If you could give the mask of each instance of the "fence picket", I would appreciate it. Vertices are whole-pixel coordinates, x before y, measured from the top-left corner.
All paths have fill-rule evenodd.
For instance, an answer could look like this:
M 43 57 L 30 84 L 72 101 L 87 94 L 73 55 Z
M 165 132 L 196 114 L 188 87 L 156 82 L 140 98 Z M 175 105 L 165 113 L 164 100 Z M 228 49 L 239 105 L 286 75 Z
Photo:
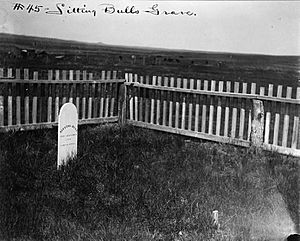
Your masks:
M 260 96 L 264 96 L 265 94 L 265 87 L 260 87 L 259 90 L 259 94 Z M 265 119 L 264 115 L 262 118 L 262 122 L 264 123 Z
M 195 113 L 195 132 L 198 132 L 199 128 L 199 105 L 200 97 L 198 94 L 196 97 Z M 200 90 L 201 86 L 201 80 L 197 79 L 196 89 L 199 90 Z
M 3 83 L 1 90 L 1 96 L 3 96 L 3 103 L 2 101 L 1 105 L 3 112 L 3 125 L 5 125 L 6 127 L 8 120 L 7 122 L 8 116 L 8 108 L 7 97 L 8 89 L 8 85 L 4 84 Z
M 32 94 L 33 92 L 32 105 L 32 123 L 35 124 L 37 123 L 37 84 L 34 84 L 33 86 L 33 90 Z M 38 73 L 36 70 L 33 74 L 33 80 L 38 80 Z
M 100 107 L 101 91 L 101 85 L 100 83 L 96 83 L 95 95 L 96 95 L 94 106 L 94 117 L 97 118 L 100 116 Z M 120 90 L 120 86 L 118 86 L 118 94 Z
M 227 137 L 228 137 L 229 122 L 229 118 L 230 106 L 229 108 L 230 102 L 230 98 L 226 98 L 225 114 L 224 125 L 224 136 Z M 228 81 L 226 83 L 226 92 L 231 92 L 231 83 L 232 82 Z
M 150 96 L 150 91 L 147 89 L 145 89 L 146 96 L 145 105 L 145 122 L 149 123 L 149 115 L 150 101 L 149 103 L 150 99 L 149 100 Z M 145 78 L 146 84 L 149 85 L 149 77 L 148 74 Z
M 237 107 L 235 107 L 235 106 L 237 102 L 237 100 L 233 98 L 232 99 L 232 106 L 233 104 L 232 112 L 231 133 L 231 138 L 235 138 L 236 136 L 237 119 Z M 239 82 L 234 82 L 234 93 L 239 93 Z
M 83 83 L 82 88 L 82 104 L 81 119 L 86 119 L 86 113 L 87 115 L 86 108 L 86 98 L 88 91 L 88 85 L 87 83 Z M 86 70 L 82 70 L 84 71 L 81 73 L 83 73 L 82 78 L 83 82 L 85 82 L 86 81 L 88 77 L 87 75 L 87 71 Z
M 58 120 L 59 110 L 59 93 L 60 91 L 59 84 L 56 84 L 54 85 L 55 89 L 54 87 L 55 103 L 55 108 L 54 112 L 55 116 L 55 122 L 59 121 Z M 59 70 L 56 70 L 55 73 L 55 80 L 59 80 Z
M 93 115 L 92 113 L 93 118 L 97 118 L 98 117 L 98 113 L 100 98 L 99 100 L 100 93 L 99 88 L 100 84 L 98 83 L 94 84 L 93 85 L 93 91 L 94 95 L 93 100 L 92 106 L 93 104 Z M 117 89 L 116 91 L 118 91 Z
M 239 139 L 243 139 L 244 134 L 245 122 L 245 114 L 246 100 L 242 99 L 239 99 L 240 105 L 240 116 L 239 133 Z M 242 86 L 242 93 L 245 94 L 247 93 L 247 83 L 243 83 Z
M 143 121 L 143 113 L 145 98 L 145 92 L 146 92 L 145 88 L 139 88 L 139 121 Z M 142 76 L 140 76 L 140 83 L 143 84 L 144 82 L 144 77 Z
M 288 138 L 289 124 L 289 112 L 290 104 L 284 104 L 285 108 L 284 109 L 284 119 L 283 128 L 282 141 L 282 145 L 283 147 L 287 147 Z M 286 97 L 287 99 L 291 99 L 292 91 L 292 87 L 287 87 L 287 92 Z
M 24 80 L 29 80 L 29 69 L 28 68 L 24 68 Z
M 101 103 L 102 93 L 101 95 L 102 91 L 101 93 L 102 89 L 102 85 L 99 83 L 97 84 L 96 85 L 96 90 L 97 96 L 95 100 L 95 106 L 94 104 L 95 110 L 95 115 L 93 116 L 98 117 L 100 116 Z
M 46 96 L 48 96 L 48 86 L 46 84 L 38 82 L 37 87 L 38 89 L 37 93 L 38 101 L 38 120 L 37 119 L 38 123 L 40 123 L 45 122 L 47 114 L 47 112 L 45 111 L 43 111 L 43 107 L 48 104 L 47 103 Z
M 222 109 L 221 104 L 222 106 L 222 99 L 223 98 L 219 97 L 216 99 L 218 100 L 217 105 L 217 109 L 216 126 L 216 135 L 219 136 L 220 136 L 221 119 Z M 224 85 L 223 81 L 219 81 L 218 91 L 221 92 L 223 92 L 223 86 L 224 88 L 223 84 Z
M 156 124 L 160 124 L 161 117 L 160 113 L 161 109 L 160 111 L 161 105 L 161 91 L 157 90 L 159 91 L 155 91 L 156 93 L 156 100 L 157 98 L 156 102 L 157 106 L 156 104 Z M 162 86 L 162 78 L 163 77 L 159 76 L 157 78 L 157 86 Z
M 188 94 L 189 98 L 188 99 L 189 104 L 188 117 L 188 129 L 190 132 L 192 128 L 192 124 L 193 108 L 193 101 L 196 97 L 195 93 L 194 95 Z M 190 79 L 190 89 L 194 89 L 194 79 Z
M 16 95 L 16 124 L 19 125 L 21 124 L 21 88 L 20 90 L 21 85 L 20 84 L 16 84 L 16 91 L 15 89 Z M 16 79 L 21 79 L 21 76 L 20 69 L 16 69 Z
M 163 101 L 163 118 L 162 125 L 166 126 L 167 114 L 167 101 L 169 101 L 168 95 L 169 94 L 165 92 L 167 91 L 163 91 L 162 95 Z M 163 85 L 167 87 L 168 87 L 168 77 L 164 77 L 164 83 Z
M 68 89 L 68 84 L 63 84 L 59 87 L 61 87 L 62 97 L 62 105 L 64 105 L 67 101 L 67 97 L 66 97 Z M 62 79 L 63 81 L 67 80 L 67 72 L 66 70 L 62 70 Z
M 271 103 L 267 101 L 266 100 L 264 104 L 267 109 L 265 116 L 266 116 L 265 123 L 265 128 L 264 139 L 264 143 L 269 144 L 270 125 L 271 117 L 271 113 L 269 109 L 270 107 L 271 109 Z M 273 85 L 271 84 L 269 84 L 268 89 L 268 96 L 271 97 L 273 96 Z
M 209 119 L 208 134 L 213 134 L 213 127 L 214 117 L 213 119 L 214 115 L 214 98 L 213 96 L 209 96 L 210 107 L 209 110 Z M 215 80 L 212 80 L 211 83 L 211 91 L 213 92 L 215 91 L 215 87 L 216 83 Z
M 129 100 L 129 116 L 130 120 L 133 120 L 134 116 L 133 114 L 135 113 L 133 113 L 134 109 L 133 110 L 134 106 L 133 97 L 132 88 L 129 93 L 130 93 Z M 133 82 L 133 78 L 132 73 L 130 73 L 128 74 L 128 78 L 127 82 Z
M 17 67 L 15 74 L 15 78 L 17 79 L 21 79 L 21 70 L 18 68 Z
M 274 127 L 273 144 L 274 145 L 278 145 L 279 126 L 280 122 L 280 114 L 278 112 L 277 107 L 276 109 L 277 105 L 274 101 L 274 106 L 273 110 L 276 111 L 275 118 Z M 277 88 L 277 97 L 282 97 L 282 85 L 278 85 Z
M 12 83 L 10 83 L 7 85 L 8 91 L 8 98 L 7 96 L 8 104 L 8 125 L 12 125 L 13 108 L 12 106 L 13 104 L 12 105 L 13 100 L 12 93 L 13 95 L 12 90 L 13 88 Z M 8 78 L 12 78 L 12 69 L 10 68 L 8 68 L 7 78 L 8 76 Z
M 252 118 L 252 112 L 251 108 L 249 108 L 248 123 L 248 129 L 247 140 L 250 141 L 251 130 Z M 250 94 L 256 94 L 256 83 L 251 83 L 251 87 Z M 252 106 L 252 103 L 251 104 Z
M 106 89 L 105 86 L 107 85 L 103 84 L 99 84 L 100 92 L 100 104 L 99 117 L 104 117 L 104 99 L 105 101 L 104 97 Z M 101 71 L 101 80 L 105 80 L 105 71 Z M 125 76 L 126 81 L 128 81 L 128 73 L 126 73 Z
M 111 83 L 110 86 L 111 84 L 110 88 L 111 86 L 111 101 L 110 116 L 113 116 L 114 114 L 115 103 L 116 95 L 116 88 L 117 90 L 116 86 L 118 85 Z M 117 71 L 113 71 L 112 74 L 112 78 L 113 80 L 117 79 Z
M 75 84 L 70 84 L 70 91 L 69 98 L 68 102 L 71 103 L 73 103 L 74 89 L 76 88 Z M 73 70 L 69 70 L 69 80 L 72 81 L 73 81 L 73 74 L 74 76 Z
M 88 91 L 89 95 L 88 102 L 88 119 L 92 118 L 92 105 L 95 92 L 95 84 L 88 84 Z M 89 80 L 93 80 L 93 74 L 91 73 L 89 73 Z
M 151 90 L 151 103 L 150 118 L 150 123 L 153 124 L 154 124 L 154 111 L 155 99 L 154 99 L 155 97 L 154 90 Z M 152 85 L 154 85 L 155 87 L 156 83 L 156 76 L 153 76 L 152 79 Z
M 52 120 L 52 97 L 53 93 L 52 89 L 52 85 L 49 85 L 48 88 L 48 92 L 49 94 L 47 104 L 47 122 L 49 122 L 49 124 Z M 52 70 L 48 70 L 48 80 L 52 80 L 53 78 L 53 72 Z
M 24 97 L 25 113 L 24 112 L 25 116 L 25 124 L 29 124 L 29 84 L 25 84 L 24 87 L 25 97 Z M 24 69 L 24 80 L 29 80 L 29 71 L 28 69 Z
M 179 110 L 180 106 L 179 99 L 179 95 L 178 93 L 174 93 L 176 101 L 175 104 L 175 128 L 178 128 L 179 120 Z M 177 78 L 176 88 L 181 88 L 181 78 Z
M 5 110 L 4 105 L 4 86 L 6 85 L 2 84 L 0 86 L 0 126 L 4 126 L 4 108 Z M 0 78 L 3 78 L 4 76 L 4 69 L 2 68 L 0 68 Z
M 169 124 L 168 122 L 169 127 L 172 127 L 173 125 L 173 107 L 174 95 L 175 97 L 174 93 L 170 92 L 172 93 L 168 93 L 169 99 Z M 170 87 L 174 87 L 174 77 L 171 77 L 170 80 Z
M 48 70 L 48 80 L 51 80 L 49 81 L 53 80 L 53 70 Z
M 292 139 L 291 148 L 295 149 L 297 148 L 297 144 L 299 140 L 299 138 L 300 130 L 299 132 L 300 127 L 299 123 L 300 113 L 300 108 L 299 106 L 295 106 L 295 113 L 293 125 Z M 296 99 L 300 99 L 300 87 L 297 87 L 296 94 Z
M 76 97 L 75 102 L 75 103 L 77 110 L 78 114 L 78 118 L 79 120 L 80 108 L 80 93 L 81 85 L 83 84 L 76 84 L 72 85 L 75 86 L 74 93 Z M 80 70 L 76 70 L 75 73 L 76 82 L 77 81 L 81 80 L 80 79 Z
M 185 129 L 186 112 L 186 95 L 184 92 L 183 96 L 182 107 L 182 114 L 181 125 L 181 129 Z M 187 80 L 185 77 L 183 80 L 183 89 L 187 89 Z
M 12 72 L 12 68 L 8 68 L 7 71 L 7 77 L 9 78 L 13 78 Z
M 135 121 L 138 121 L 139 113 L 139 97 L 138 97 L 140 93 L 140 87 L 138 87 L 136 91 L 135 89 L 134 100 L 134 117 Z M 136 73 L 134 76 L 134 82 L 138 82 L 138 76 Z
M 105 113 L 104 117 L 108 117 L 109 109 L 109 104 L 110 100 L 109 95 L 110 97 L 109 88 L 110 86 L 109 85 L 105 83 Z M 111 79 L 111 71 L 107 71 L 107 74 L 106 79 L 109 80 Z M 129 76 L 130 78 L 130 82 L 134 82 L 132 80 L 132 74 L 131 72 Z M 131 102 L 133 106 L 133 99 L 131 99 Z M 132 110 L 132 115 L 133 113 L 133 108 Z
M 16 124 L 16 122 L 17 116 L 16 118 L 17 112 L 17 105 L 16 107 L 17 99 L 17 87 L 19 87 L 14 81 L 12 84 L 12 103 L 13 101 L 12 108 L 12 124 Z M 13 76 L 13 69 L 11 69 L 11 78 L 20 79 L 20 69 L 16 69 L 14 70 L 15 74 L 15 76 Z
M 206 129 L 206 111 L 207 113 L 206 104 L 207 98 L 208 97 L 204 96 L 199 97 L 201 98 L 201 102 L 203 103 L 202 106 L 202 117 L 201 128 L 201 132 L 205 133 Z M 208 81 L 206 80 L 204 80 L 204 90 L 207 91 L 208 89 Z
M 112 103 L 112 87 L 113 89 L 112 83 L 108 83 L 110 84 L 107 84 L 107 102 L 108 100 L 107 107 L 107 113 L 106 117 L 111 116 L 113 108 Z M 112 71 L 108 70 L 110 71 L 107 71 L 107 80 L 111 80 L 112 78 Z M 134 76 L 135 81 L 137 81 L 137 76 Z

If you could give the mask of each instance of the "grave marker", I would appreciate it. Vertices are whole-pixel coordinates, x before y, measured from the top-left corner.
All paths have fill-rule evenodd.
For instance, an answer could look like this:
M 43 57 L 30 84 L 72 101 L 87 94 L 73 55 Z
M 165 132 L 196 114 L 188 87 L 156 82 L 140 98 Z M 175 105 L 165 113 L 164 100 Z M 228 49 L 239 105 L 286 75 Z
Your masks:
M 59 113 L 58 124 L 58 151 L 57 168 L 59 169 L 61 165 L 65 165 L 68 159 L 76 157 L 77 153 L 78 126 L 78 115 L 76 106 L 72 103 L 65 103 L 61 108 Z

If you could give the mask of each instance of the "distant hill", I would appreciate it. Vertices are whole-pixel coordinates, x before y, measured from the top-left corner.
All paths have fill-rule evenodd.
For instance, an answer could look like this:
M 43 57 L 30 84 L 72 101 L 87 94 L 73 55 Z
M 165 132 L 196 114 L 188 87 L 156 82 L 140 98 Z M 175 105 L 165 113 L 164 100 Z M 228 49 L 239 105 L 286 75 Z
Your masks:
M 38 69 L 84 69 L 95 72 L 105 69 L 132 72 L 145 75 L 157 75 L 205 79 L 228 80 L 249 82 L 259 82 L 267 86 L 270 83 L 280 84 L 292 86 L 299 86 L 298 79 L 300 79 L 300 56 L 275 56 L 251 54 L 226 53 L 168 49 L 110 45 L 102 42 L 92 43 L 81 42 L 73 40 L 67 40 L 0 33 L 0 66 L 5 67 L 9 66 L 21 68 L 24 67 Z
M 75 48 L 95 50 L 95 49 L 100 48 L 102 51 L 102 47 L 112 50 L 113 49 L 119 50 L 121 49 L 135 52 L 136 51 L 140 52 L 141 51 L 148 53 L 149 52 L 169 53 L 171 52 L 179 54 L 183 53 L 192 54 L 222 55 L 247 56 L 259 56 L 263 58 L 268 58 L 273 57 L 282 58 L 289 57 L 299 59 L 300 56 L 279 56 L 256 54 L 235 53 L 225 52 L 207 51 L 176 49 L 157 48 L 151 47 L 132 46 L 116 45 L 110 45 L 102 42 L 92 43 L 84 42 L 73 40 L 65 40 L 53 38 L 30 36 L 18 35 L 14 34 L 0 33 L 0 37 L 2 44 L 0 47 L 1 50 L 6 46 L 17 44 L 21 47 L 34 47 L 38 48 L 45 47 L 43 48 L 50 47 L 54 48 L 57 47 L 66 47 L 67 45 L 71 48 Z

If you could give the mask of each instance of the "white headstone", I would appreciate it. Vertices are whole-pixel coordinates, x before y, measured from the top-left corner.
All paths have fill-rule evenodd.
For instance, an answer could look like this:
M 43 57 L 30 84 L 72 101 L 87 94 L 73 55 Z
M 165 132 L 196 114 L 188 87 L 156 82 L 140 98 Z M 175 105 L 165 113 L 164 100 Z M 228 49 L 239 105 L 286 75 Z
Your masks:
M 78 115 L 76 106 L 72 103 L 66 103 L 61 107 L 58 120 L 58 154 L 57 167 L 60 168 L 60 166 L 66 164 L 66 163 L 70 158 L 74 158 L 77 154 L 77 150 L 78 128 Z

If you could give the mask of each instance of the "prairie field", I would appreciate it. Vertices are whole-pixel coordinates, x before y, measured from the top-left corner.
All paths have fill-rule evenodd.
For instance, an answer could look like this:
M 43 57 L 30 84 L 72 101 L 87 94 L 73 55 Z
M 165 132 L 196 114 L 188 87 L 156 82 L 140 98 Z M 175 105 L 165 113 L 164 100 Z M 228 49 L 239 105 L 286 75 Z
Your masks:
M 56 170 L 57 150 L 57 129 L 40 130 L 23 132 L 11 132 L 0 135 L 0 240 L 144 240 L 183 240 L 282 240 L 299 227 L 299 159 L 278 154 L 185 138 L 175 135 L 152 131 L 129 126 L 105 125 L 79 128 L 78 156 L 60 170 Z M 213 225 L 211 213 L 218 209 L 219 217 L 219 228 Z
M 270 84 L 295 87 L 299 86 L 300 72 L 300 56 L 277 56 L 250 54 L 222 53 L 216 52 L 195 51 L 164 49 L 118 46 L 100 43 L 87 43 L 74 41 L 6 34 L 0 34 L 1 45 L 0 48 L 0 67 L 23 68 L 29 68 L 35 71 L 43 72 L 47 73 L 47 69 L 86 70 L 94 73 L 95 78 L 103 70 L 117 70 L 123 73 L 130 72 L 142 75 L 194 78 L 212 80 L 227 80 L 251 83 L 253 82 L 257 83 L 261 86 L 267 86 Z
M 22 132 L 9 132 L 0 134 L 0 240 L 150 240 L 190 241 L 199 240 L 283 240 L 289 233 L 300 232 L 299 158 L 253 149 L 249 149 L 190 138 L 129 126 L 107 125 L 97 126 L 80 126 L 78 134 L 78 155 L 60 170 L 57 170 L 57 128 Z M 5 34 L 0 33 L 0 68 L 28 68 L 39 73 L 39 79 L 47 79 L 48 70 L 86 70 L 94 75 L 95 79 L 99 78 L 102 70 L 118 70 L 118 77 L 123 78 L 125 73 L 133 73 L 141 75 L 192 78 L 204 80 L 226 80 L 259 84 L 268 88 L 268 84 L 291 86 L 295 93 L 295 87 L 300 87 L 300 56 L 277 56 L 143 48 L 137 47 L 114 46 L 101 43 L 85 43 L 73 41 Z M 213 224 L 212 214 L 215 209 L 219 213 L 219 225 Z

